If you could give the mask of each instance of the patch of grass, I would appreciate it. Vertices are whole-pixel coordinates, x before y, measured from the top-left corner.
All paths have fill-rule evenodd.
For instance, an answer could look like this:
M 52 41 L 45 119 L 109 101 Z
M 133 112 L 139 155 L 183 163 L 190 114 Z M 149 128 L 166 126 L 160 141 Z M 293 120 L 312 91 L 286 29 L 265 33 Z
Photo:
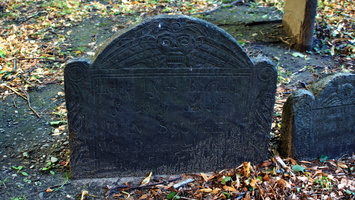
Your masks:
M 255 8 L 259 6 L 260 4 L 257 2 L 253 2 L 253 1 L 248 4 L 250 4 L 250 8 Z
M 65 179 L 63 183 L 57 188 L 52 191 L 55 192 L 59 190 L 65 186 L 69 181 L 70 173 L 67 172 L 63 174 L 65 174 Z
M 11 197 L 10 200 L 26 200 L 26 197 L 25 196 L 22 196 L 18 197 Z
M 271 7 L 274 7 L 281 11 L 282 11 L 284 7 L 284 2 L 286 1 L 282 0 L 259 0 L 257 1 L 256 1 L 259 5 Z
M 332 181 L 327 177 L 322 176 L 314 180 L 314 183 L 317 185 L 314 187 L 318 187 L 317 186 L 327 190 L 331 190 L 333 186 L 332 183 Z
M 74 47 L 76 48 L 71 49 L 71 53 L 76 56 L 78 56 L 85 52 L 87 49 L 87 47 L 83 46 L 77 46 L 79 47 Z
M 288 71 L 282 67 L 279 65 L 281 65 L 279 61 L 276 66 L 276 67 L 278 74 L 278 83 L 283 85 L 284 84 L 288 84 L 290 81 L 290 77 L 292 76 L 292 72 Z
M 10 177 L 6 177 L 4 180 L 0 181 L 0 182 L 4 187 L 5 189 L 7 187 L 5 183 L 8 179 Z

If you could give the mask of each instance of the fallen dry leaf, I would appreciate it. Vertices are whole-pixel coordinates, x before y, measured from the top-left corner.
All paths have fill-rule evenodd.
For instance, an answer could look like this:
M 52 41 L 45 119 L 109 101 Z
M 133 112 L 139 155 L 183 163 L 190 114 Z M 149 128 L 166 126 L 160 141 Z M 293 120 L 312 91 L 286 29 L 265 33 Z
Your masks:
M 142 180 L 140 186 L 142 186 L 147 185 L 150 181 L 152 174 L 152 172 L 150 172 L 148 176 Z
M 211 193 L 213 190 L 210 188 L 202 188 L 204 189 L 200 189 L 199 192 Z

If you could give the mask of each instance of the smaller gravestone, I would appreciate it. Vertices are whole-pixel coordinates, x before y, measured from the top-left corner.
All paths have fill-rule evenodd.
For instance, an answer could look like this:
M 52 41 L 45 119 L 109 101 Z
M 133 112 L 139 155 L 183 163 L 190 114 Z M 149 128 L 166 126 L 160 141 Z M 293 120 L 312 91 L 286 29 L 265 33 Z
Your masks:
M 310 90 L 300 90 L 292 94 L 288 99 L 283 108 L 281 135 L 281 140 L 279 150 L 281 155 L 287 157 L 291 156 L 298 159 L 316 159 L 323 155 L 335 158 L 355 152 L 355 75 L 351 74 L 337 74 L 324 77 L 312 85 Z
M 295 49 L 299 51 L 312 50 L 313 36 L 315 19 L 317 6 L 317 0 L 287 0 L 285 3 L 283 22 L 283 25 L 286 31 L 293 39 L 293 44 L 295 44 Z

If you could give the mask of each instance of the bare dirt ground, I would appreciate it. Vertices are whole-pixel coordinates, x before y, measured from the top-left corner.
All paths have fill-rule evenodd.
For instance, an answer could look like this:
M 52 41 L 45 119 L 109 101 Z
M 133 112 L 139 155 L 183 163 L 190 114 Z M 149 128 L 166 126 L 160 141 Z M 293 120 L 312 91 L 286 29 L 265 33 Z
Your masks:
M 1 119 L 0 128 L 0 161 L 2 165 L 0 173 L 0 199 L 11 199 L 15 200 L 26 199 L 80 199 L 83 189 L 98 198 L 86 196 L 87 199 L 103 199 L 104 186 L 109 185 L 113 186 L 123 182 L 132 181 L 137 183 L 140 179 L 121 179 L 117 178 L 97 180 L 93 182 L 84 180 L 80 181 L 68 180 L 68 137 L 67 130 L 61 130 L 59 134 L 55 129 L 60 129 L 65 120 L 58 110 L 58 106 L 64 106 L 64 87 L 62 83 L 56 83 L 33 89 L 28 93 L 29 101 L 14 93 L 6 97 L 0 104 Z M 225 8 L 202 18 L 221 27 L 235 37 L 251 57 L 261 54 L 267 57 L 277 66 L 279 73 L 279 87 L 277 93 L 277 101 L 275 107 L 275 115 L 273 123 L 272 142 L 272 148 L 275 147 L 279 131 L 280 116 L 281 108 L 287 97 L 291 92 L 301 88 L 306 87 L 323 74 L 331 72 L 337 67 L 330 56 L 311 52 L 307 54 L 298 54 L 279 38 L 286 38 L 280 26 L 282 15 L 279 11 L 271 8 L 250 9 L 249 7 L 238 6 L 238 7 Z M 124 18 L 97 18 L 85 20 L 73 28 L 62 30 L 66 32 L 71 32 L 72 38 L 72 47 L 80 48 L 90 56 L 100 44 L 113 34 L 112 27 L 121 25 L 125 26 L 128 20 Z M 253 22 L 269 21 L 274 20 L 273 24 L 269 22 L 257 24 Z M 244 16 L 244 18 L 236 18 L 236 16 Z M 34 112 L 38 112 L 39 118 Z

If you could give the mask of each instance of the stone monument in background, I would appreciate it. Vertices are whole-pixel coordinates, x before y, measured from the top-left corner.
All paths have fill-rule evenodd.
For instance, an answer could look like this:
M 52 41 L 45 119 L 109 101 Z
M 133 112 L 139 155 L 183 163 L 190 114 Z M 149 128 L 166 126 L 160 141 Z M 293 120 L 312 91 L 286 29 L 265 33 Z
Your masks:
M 355 152 L 355 74 L 336 74 L 334 75 L 329 75 L 312 84 L 310 90 L 301 90 L 294 93 L 289 97 L 283 108 L 280 149 L 278 150 L 282 156 L 289 157 L 291 156 L 298 159 L 316 159 L 323 155 L 332 158 L 338 158 L 345 154 L 351 154 Z
M 234 38 L 216 26 L 201 20 L 184 16 L 160 16 L 141 23 L 116 35 L 102 47 L 93 60 L 79 59 L 69 62 L 65 69 L 65 87 L 70 139 L 72 178 L 126 176 L 142 176 L 151 171 L 155 174 L 166 174 L 203 171 L 211 171 L 237 167 L 243 161 L 259 162 L 267 158 L 269 136 L 276 86 L 277 74 L 273 65 L 261 58 L 257 58 L 254 64 Z
M 293 43 L 296 50 L 300 51 L 304 51 L 311 50 L 312 48 L 314 32 L 315 20 L 317 5 L 317 0 L 286 0 L 284 10 L 283 25 L 286 31 L 290 36 L 293 40 Z

